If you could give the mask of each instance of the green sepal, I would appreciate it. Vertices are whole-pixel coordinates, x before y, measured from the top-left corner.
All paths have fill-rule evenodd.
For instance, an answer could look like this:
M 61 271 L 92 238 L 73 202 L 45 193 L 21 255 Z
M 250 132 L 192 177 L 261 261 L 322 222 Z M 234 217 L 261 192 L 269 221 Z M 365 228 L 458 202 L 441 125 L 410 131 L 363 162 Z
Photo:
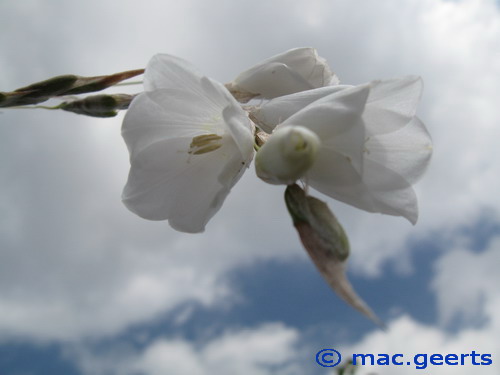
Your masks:
M 295 226 L 306 223 L 309 227 L 307 231 L 309 237 L 314 236 L 316 241 L 321 241 L 323 251 L 328 252 L 328 256 L 333 256 L 341 261 L 345 261 L 349 257 L 350 247 L 348 238 L 343 228 L 326 203 L 316 198 L 308 196 L 297 184 L 287 186 L 285 193 L 285 201 L 289 212 Z
M 296 184 L 288 185 L 285 191 L 285 201 L 288 211 L 290 214 L 294 225 L 297 225 L 299 223 L 309 223 L 310 216 L 309 209 L 305 192 Z

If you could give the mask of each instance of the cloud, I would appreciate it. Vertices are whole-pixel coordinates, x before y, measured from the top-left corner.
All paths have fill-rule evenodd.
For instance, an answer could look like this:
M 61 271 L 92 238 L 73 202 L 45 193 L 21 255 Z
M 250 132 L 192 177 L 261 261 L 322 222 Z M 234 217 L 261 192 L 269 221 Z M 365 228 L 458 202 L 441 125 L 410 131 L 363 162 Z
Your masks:
M 252 329 L 243 329 L 227 331 L 220 335 L 198 343 L 179 338 L 163 338 L 151 343 L 141 351 L 134 353 L 127 351 L 94 355 L 85 350 L 72 350 L 71 354 L 76 357 L 84 373 L 101 374 L 133 374 L 142 373 L 150 375 L 171 373 L 178 375 L 207 375 L 211 374 L 230 375 L 234 374 L 271 375 L 297 375 L 302 373 L 300 364 L 297 360 L 298 355 L 299 333 L 295 330 L 278 323 L 267 323 Z
M 400 366 L 392 365 L 372 366 L 367 363 L 359 368 L 359 375 L 365 375 L 377 373 L 386 375 L 411 374 L 417 374 L 427 371 L 440 375 L 457 374 L 464 375 L 473 373 L 494 374 L 498 373 L 498 364 L 494 361 L 500 350 L 496 338 L 498 334 L 498 324 L 492 332 L 492 327 L 477 329 L 469 329 L 463 330 L 456 334 L 449 334 L 436 328 L 419 323 L 407 316 L 403 316 L 391 322 L 387 333 L 378 332 L 368 335 L 360 342 L 350 346 L 346 346 L 341 349 L 341 353 L 347 358 L 356 353 L 373 353 L 377 359 L 378 354 L 382 353 L 391 355 L 398 354 L 404 354 L 404 364 Z M 431 365 L 429 359 L 432 354 L 440 354 L 444 356 L 448 354 L 457 354 L 459 358 L 464 354 L 468 354 L 464 361 L 464 365 Z M 494 362 L 490 365 L 472 365 L 471 351 L 481 354 L 490 354 Z M 422 356 L 414 359 L 417 354 L 428 354 L 427 363 Z M 416 366 L 428 366 L 425 370 Z M 477 357 L 475 362 L 481 362 Z M 408 360 L 411 364 L 407 364 Z
M 271 213 L 267 208 L 274 201 L 283 199 L 278 189 L 260 200 L 248 195 L 248 191 L 259 184 L 252 171 L 232 193 L 218 216 L 210 223 L 206 233 L 192 236 L 175 232 L 164 222 L 155 223 L 142 220 L 126 210 L 119 199 L 128 170 L 127 153 L 119 135 L 119 120 L 104 121 L 82 118 L 62 113 L 7 112 L 2 116 L 6 124 L 17 124 L 3 131 L 1 152 L 4 159 L 13 161 L 3 165 L 2 172 L 0 204 L 3 210 L 0 243 L 2 258 L 0 265 L 0 331 L 4 340 L 14 336 L 44 340 L 65 340 L 116 334 L 132 324 L 146 321 L 174 310 L 185 302 L 194 301 L 206 307 L 225 306 L 238 300 L 224 276 L 234 267 L 249 264 L 259 259 L 270 259 L 288 256 L 289 243 L 273 246 L 271 251 L 263 245 L 275 230 L 295 236 L 284 207 Z M 255 215 L 243 215 L 250 203 L 254 207 Z
M 500 352 L 500 345 L 497 338 L 500 334 L 500 319 L 497 312 L 500 307 L 500 293 L 497 287 L 500 281 L 500 275 L 495 270 L 498 260 L 500 236 L 493 237 L 487 248 L 479 252 L 473 246 L 466 246 L 463 241 L 457 241 L 458 249 L 452 252 L 443 253 L 435 265 L 438 270 L 431 283 L 439 303 L 438 307 L 440 315 L 444 318 L 442 326 L 422 324 L 406 313 L 389 321 L 387 331 L 375 330 L 365 335 L 358 342 L 347 344 L 338 341 L 338 333 L 329 334 L 327 347 L 333 347 L 340 351 L 345 362 L 355 353 L 374 354 L 377 359 L 380 353 L 392 355 L 401 353 L 404 357 L 403 365 L 372 366 L 367 363 L 359 368 L 357 375 L 380 375 L 419 374 L 426 371 L 441 375 L 480 373 L 490 375 L 498 373 L 499 366 L 495 359 Z M 85 374 L 125 374 L 146 373 L 151 375 L 168 373 L 197 375 L 214 374 L 268 374 L 291 375 L 307 373 L 314 374 L 325 374 L 314 362 L 315 351 L 321 349 L 318 344 L 325 341 L 305 332 L 277 323 L 267 323 L 256 327 L 226 330 L 217 335 L 199 334 L 197 338 L 189 340 L 182 337 L 160 337 L 138 349 L 128 348 L 117 351 L 109 348 L 103 352 L 92 351 L 87 347 L 74 347 L 66 353 L 77 363 Z M 429 358 L 433 354 L 457 354 L 459 359 L 464 353 L 464 365 L 432 365 Z M 481 323 L 450 330 L 446 328 L 449 319 L 458 314 L 465 314 L 469 321 Z M 471 354 L 474 352 L 480 354 L 490 354 L 493 361 L 491 365 L 473 365 Z M 477 304 L 478 297 L 483 299 L 483 304 Z M 483 361 L 475 357 L 476 364 Z
M 454 251 L 443 254 L 436 264 L 436 273 L 431 283 L 438 302 L 438 310 L 442 322 L 442 326 L 432 326 L 419 323 L 406 314 L 390 322 L 387 333 L 379 331 L 368 334 L 358 343 L 344 347 L 341 353 L 373 353 L 404 354 L 406 360 L 412 361 L 415 355 L 421 353 L 430 355 L 434 353 L 445 354 L 470 354 L 474 351 L 481 354 L 490 354 L 494 362 L 490 365 L 474 366 L 470 357 L 465 360 L 465 365 L 456 365 L 428 366 L 427 371 L 440 375 L 451 374 L 469 374 L 473 373 L 496 374 L 500 368 L 496 359 L 500 352 L 500 344 L 498 340 L 500 333 L 500 319 L 498 313 L 500 306 L 500 292 L 497 287 L 500 282 L 500 276 L 496 270 L 499 261 L 500 237 L 495 236 L 485 250 L 480 252 L 473 248 L 462 245 Z M 421 373 L 424 369 L 418 369 L 412 366 L 381 366 L 377 367 L 363 366 L 360 370 L 360 375 L 376 372 L 388 375 Z M 445 328 L 457 317 L 461 319 L 461 324 L 453 330 Z
M 478 325 L 489 319 L 489 324 L 500 326 L 500 320 L 495 317 L 500 306 L 500 294 L 497 287 L 500 283 L 500 277 L 497 267 L 500 262 L 500 237 L 493 237 L 487 249 L 481 252 L 474 252 L 470 250 L 470 245 L 464 244 L 443 255 L 435 265 L 435 277 L 432 283 L 432 287 L 436 294 L 442 324 L 447 325 L 457 319 L 461 320 L 462 325 L 467 324 Z

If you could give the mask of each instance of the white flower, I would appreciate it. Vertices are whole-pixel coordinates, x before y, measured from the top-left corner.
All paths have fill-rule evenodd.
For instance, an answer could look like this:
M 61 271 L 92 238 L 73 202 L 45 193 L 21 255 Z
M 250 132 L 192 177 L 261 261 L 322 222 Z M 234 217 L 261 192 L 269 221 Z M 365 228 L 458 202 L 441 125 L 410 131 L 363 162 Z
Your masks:
M 432 151 L 432 142 L 422 122 L 415 116 L 417 104 L 422 93 L 422 80 L 418 77 L 407 77 L 399 79 L 376 81 L 356 87 L 346 86 L 327 87 L 274 99 L 252 112 L 251 117 L 262 128 L 270 131 L 279 123 L 279 128 L 295 125 L 303 126 L 316 133 L 321 141 L 316 160 L 302 178 L 313 188 L 331 197 L 367 211 L 402 216 L 415 223 L 418 216 L 417 198 L 411 185 L 418 180 L 428 165 Z
M 237 182 L 253 158 L 253 125 L 239 104 L 221 84 L 199 74 L 186 60 L 163 54 L 154 56 L 146 68 L 144 80 L 145 91 L 133 100 L 123 122 L 122 133 L 130 153 L 131 167 L 127 183 L 123 192 L 123 201 L 127 208 L 144 218 L 152 220 L 167 220 L 174 229 L 186 232 L 201 232 L 212 216 L 218 211 L 233 185 Z
M 230 83 L 226 85 L 233 95 L 240 101 L 245 102 L 252 98 L 257 97 L 269 99 L 284 95 L 325 86 L 338 83 L 338 79 L 331 71 L 325 59 L 319 56 L 314 48 L 296 48 L 274 56 L 264 61 L 241 73 Z

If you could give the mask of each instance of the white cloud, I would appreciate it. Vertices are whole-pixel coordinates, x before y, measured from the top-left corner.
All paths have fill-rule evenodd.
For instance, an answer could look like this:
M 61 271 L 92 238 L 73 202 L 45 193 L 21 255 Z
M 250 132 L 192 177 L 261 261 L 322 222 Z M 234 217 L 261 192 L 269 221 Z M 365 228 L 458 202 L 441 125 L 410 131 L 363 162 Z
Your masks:
M 496 359 L 500 350 L 497 338 L 500 333 L 498 326 L 479 329 L 469 329 L 463 330 L 456 334 L 448 334 L 434 327 L 423 325 L 406 316 L 403 316 L 390 323 L 388 333 L 376 332 L 368 335 L 360 342 L 350 346 L 343 347 L 341 351 L 344 359 L 355 353 L 362 354 L 372 353 L 377 358 L 380 353 L 392 355 L 397 354 L 404 354 L 404 364 L 400 366 L 393 365 L 373 366 L 366 364 L 359 369 L 359 375 L 378 374 L 390 375 L 409 374 L 420 374 L 424 372 L 440 375 L 466 375 L 474 373 L 489 375 L 497 374 L 499 369 Z M 464 360 L 464 365 L 431 365 L 429 359 L 432 354 L 440 354 L 444 356 L 448 354 L 457 354 L 460 358 L 462 354 L 469 354 Z M 480 354 L 491 354 L 492 363 L 488 365 L 473 365 L 470 355 L 474 351 Z M 427 361 L 421 357 L 414 359 L 417 354 L 428 354 Z M 415 365 L 421 367 L 427 365 L 427 369 L 419 368 Z M 478 357 L 476 363 L 482 362 Z
M 299 333 L 294 329 L 278 324 L 265 324 L 253 329 L 244 329 L 228 331 L 206 341 L 198 343 L 179 338 L 163 338 L 152 343 L 143 350 L 135 353 L 125 350 L 120 353 L 91 354 L 84 349 L 70 351 L 71 355 L 75 356 L 82 370 L 86 373 L 95 375 L 108 374 L 134 374 L 138 373 L 152 375 L 174 374 L 179 375 L 209 375 L 213 374 L 228 375 L 238 374 L 243 375 L 300 375 L 302 367 L 299 361 Z
M 425 371 L 437 375 L 460 374 L 467 375 L 473 373 L 492 375 L 497 374 L 500 368 L 497 358 L 500 354 L 500 319 L 498 313 L 500 306 L 500 292 L 498 288 L 500 281 L 500 275 L 497 271 L 499 261 L 500 237 L 496 237 L 491 242 L 488 248 L 479 254 L 473 249 L 463 247 L 443 255 L 436 264 L 436 274 L 432 283 L 438 302 L 438 311 L 443 323 L 441 327 L 424 325 L 404 315 L 391 322 L 387 333 L 379 331 L 368 334 L 358 343 L 343 348 L 342 353 L 349 355 L 353 353 L 383 353 L 392 354 L 401 353 L 405 355 L 405 361 L 412 361 L 414 356 L 419 353 L 430 354 L 469 354 L 473 351 L 482 354 L 491 354 L 492 365 L 474 366 L 466 356 L 465 365 L 455 365 L 429 366 L 427 370 L 417 369 L 413 366 L 381 366 L 377 368 L 365 366 L 360 369 L 360 375 L 378 372 L 385 375 L 416 374 Z M 450 331 L 444 328 L 457 316 L 465 318 L 467 323 L 475 324 Z M 475 362 L 482 362 L 478 357 Z
M 363 375 L 383 374 L 389 375 L 430 373 L 440 375 L 497 374 L 500 368 L 497 359 L 500 354 L 500 319 L 497 312 L 500 307 L 500 292 L 497 287 L 500 282 L 500 276 L 496 270 L 500 245 L 500 236 L 492 240 L 487 249 L 479 253 L 473 249 L 465 247 L 442 255 L 437 264 L 437 272 L 432 283 L 437 296 L 442 303 L 438 304 L 439 313 L 446 319 L 465 312 L 472 321 L 482 318 L 482 324 L 450 331 L 445 328 L 447 321 L 441 326 L 424 325 L 405 314 L 389 322 L 387 331 L 376 330 L 364 336 L 359 342 L 347 345 L 336 342 L 336 335 L 333 331 L 331 347 L 340 351 L 345 361 L 355 353 L 374 354 L 376 359 L 381 358 L 378 354 L 400 354 L 404 356 L 403 365 L 372 366 L 368 364 L 361 366 L 356 374 Z M 138 372 L 152 375 L 170 373 L 196 375 L 220 374 L 285 375 L 309 373 L 326 374 L 314 362 L 315 350 L 319 350 L 317 342 L 311 342 L 311 335 L 280 324 L 264 324 L 258 327 L 227 331 L 210 339 L 192 341 L 181 338 L 161 338 L 152 342 L 140 351 L 128 350 L 117 352 L 91 353 L 86 348 L 70 352 L 86 374 L 134 374 Z M 464 365 L 432 365 L 429 358 L 433 354 L 457 354 L 459 359 L 464 353 Z M 471 355 L 473 351 L 479 354 L 491 354 L 491 365 L 473 365 Z M 468 309 L 477 305 L 475 300 L 482 295 L 485 301 L 480 309 Z M 476 363 L 484 362 L 485 358 L 475 357 Z
M 3 210 L 0 243 L 2 258 L 0 265 L 0 330 L 3 340 L 13 336 L 41 339 L 74 339 L 115 334 L 132 324 L 146 321 L 173 310 L 184 302 L 195 301 L 206 306 L 226 306 L 241 298 L 233 295 L 225 278 L 226 272 L 234 267 L 250 263 L 260 258 L 279 258 L 291 253 L 287 243 L 269 248 L 263 245 L 275 230 L 295 236 L 284 206 L 278 211 L 268 212 L 267 208 L 275 199 L 282 200 L 281 191 L 272 191 L 261 199 L 248 198 L 246 189 L 259 186 L 252 171 L 232 193 L 218 216 L 210 223 L 206 233 L 193 236 L 175 232 L 165 222 L 151 222 L 140 219 L 126 210 L 120 201 L 120 194 L 128 170 L 126 149 L 119 135 L 119 121 L 86 119 L 67 114 L 25 112 L 21 113 L 5 112 L 6 123 L 19 122 L 15 129 L 5 129 L 1 151 L 5 160 L 14 161 L 2 167 L 0 204 Z M 240 215 L 248 211 L 249 199 L 255 211 L 254 215 Z M 67 142 L 77 138 L 78 144 Z
M 500 284 L 500 275 L 497 268 L 500 263 L 500 237 L 495 237 L 485 251 L 479 253 L 470 251 L 464 246 L 457 248 L 441 257 L 435 265 L 436 275 L 432 285 L 437 297 L 441 321 L 444 324 L 449 324 L 458 318 L 468 323 L 473 323 L 477 324 L 488 318 L 493 320 L 489 323 L 500 326 L 500 320 L 496 317 L 500 301 L 500 294 L 497 289 Z

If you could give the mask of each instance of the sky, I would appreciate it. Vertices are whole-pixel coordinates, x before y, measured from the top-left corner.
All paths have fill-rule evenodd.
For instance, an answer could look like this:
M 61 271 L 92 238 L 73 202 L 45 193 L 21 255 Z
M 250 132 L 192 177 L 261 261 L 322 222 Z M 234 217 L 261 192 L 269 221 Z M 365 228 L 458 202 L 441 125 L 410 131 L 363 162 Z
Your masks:
M 145 67 L 154 53 L 168 53 L 189 60 L 205 74 L 221 82 L 230 82 L 239 72 L 268 57 L 295 47 L 314 46 L 345 84 L 360 84 L 372 80 L 412 74 L 422 76 L 425 88 L 418 114 L 432 135 L 435 151 L 428 171 L 416 186 L 421 216 L 414 227 L 403 219 L 364 212 L 315 193 L 329 204 L 345 228 L 351 243 L 348 275 L 357 291 L 387 325 L 385 332 L 346 305 L 326 285 L 302 249 L 283 202 L 283 188 L 260 182 L 251 166 L 202 234 L 177 233 L 164 222 L 148 222 L 127 211 L 120 199 L 129 169 L 128 153 L 120 133 L 123 114 L 111 119 L 96 119 L 58 111 L 4 109 L 0 110 L 0 375 L 62 374 L 69 375 L 230 375 L 333 375 L 332 370 L 318 366 L 315 353 L 325 348 L 335 348 L 347 358 L 354 353 L 401 353 L 410 359 L 416 354 L 492 354 L 492 365 L 434 365 L 421 370 L 411 366 L 362 366 L 357 374 L 397 375 L 404 374 L 499 374 L 500 364 L 500 209 L 499 146 L 500 9 L 494 0 L 335 0 L 252 0 L 120 1 L 4 0 L 0 1 L 0 91 L 8 91 L 60 74 L 98 75 Z M 115 90 L 139 92 L 141 85 Z

